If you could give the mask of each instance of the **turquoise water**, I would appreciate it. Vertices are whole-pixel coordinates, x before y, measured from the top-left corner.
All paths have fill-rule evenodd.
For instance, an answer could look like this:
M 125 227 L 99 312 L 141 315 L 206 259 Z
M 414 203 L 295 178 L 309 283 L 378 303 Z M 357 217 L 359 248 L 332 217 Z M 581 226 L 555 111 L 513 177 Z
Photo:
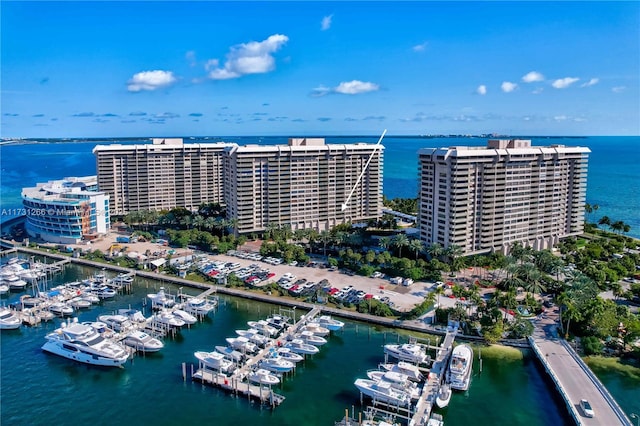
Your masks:
M 237 329 L 246 327 L 246 321 L 265 317 L 277 307 L 225 296 L 218 311 L 207 321 L 183 330 L 176 339 L 165 341 L 166 347 L 157 354 L 136 357 L 122 369 L 110 369 L 88 366 L 42 352 L 43 336 L 57 327 L 61 320 L 33 328 L 23 327 L 15 332 L 2 332 L 0 384 L 2 391 L 0 406 L 0 424 L 5 425 L 151 424 L 158 425 L 194 424 L 236 425 L 331 425 L 343 415 L 345 409 L 360 411 L 359 394 L 352 382 L 383 361 L 382 344 L 407 340 L 392 330 L 375 328 L 362 323 L 348 322 L 343 331 L 333 335 L 316 356 L 301 363 L 276 391 L 287 399 L 273 411 L 241 397 L 233 397 L 220 390 L 182 378 L 181 363 L 195 364 L 194 350 L 211 350 Z M 482 374 L 476 359 L 471 387 L 467 392 L 454 394 L 451 403 L 442 413 L 448 426 L 469 424 L 548 425 L 570 424 L 562 402 L 556 397 L 537 362 L 526 352 L 523 360 L 507 361 L 484 357 Z M 77 315 L 80 321 L 92 320 L 102 313 L 129 306 L 142 309 L 145 294 L 156 291 L 160 284 L 136 279 L 133 294 L 120 296 Z M 63 275 L 56 277 L 55 282 L 74 280 L 91 275 L 90 269 L 70 265 Z M 20 295 L 14 294 L 7 301 L 16 300 Z
M 592 150 L 589 165 L 587 200 L 590 204 L 597 204 L 601 207 L 589 219 L 596 221 L 605 214 L 614 221 L 621 220 L 632 226 L 629 235 L 640 238 L 640 178 L 640 137 L 532 138 L 533 145 L 543 145 L 558 144 L 587 146 Z M 23 187 L 33 186 L 37 183 L 69 176 L 79 176 L 96 174 L 95 158 L 91 151 L 96 144 L 112 143 L 110 142 L 65 142 L 42 144 L 10 145 L 0 147 L 0 204 L 3 221 L 10 217 L 13 210 L 21 208 L 20 192 Z M 384 193 L 388 198 L 417 196 L 417 152 L 420 148 L 465 145 L 481 146 L 486 144 L 486 138 L 437 138 L 397 137 L 384 137 Z M 287 144 L 287 137 L 226 137 L 206 139 L 212 142 L 221 140 L 243 144 Z M 327 143 L 377 142 L 379 137 L 326 137 Z M 195 143 L 202 139 L 186 140 Z

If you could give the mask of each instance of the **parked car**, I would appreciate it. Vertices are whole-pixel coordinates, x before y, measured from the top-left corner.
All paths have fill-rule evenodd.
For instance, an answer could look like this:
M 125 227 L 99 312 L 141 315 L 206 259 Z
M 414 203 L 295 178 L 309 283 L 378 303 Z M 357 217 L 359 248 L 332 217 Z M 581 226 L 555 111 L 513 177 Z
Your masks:
M 585 416 L 591 418 L 595 416 L 595 414 L 591 405 L 586 399 L 581 399 L 580 404 L 579 404 Z

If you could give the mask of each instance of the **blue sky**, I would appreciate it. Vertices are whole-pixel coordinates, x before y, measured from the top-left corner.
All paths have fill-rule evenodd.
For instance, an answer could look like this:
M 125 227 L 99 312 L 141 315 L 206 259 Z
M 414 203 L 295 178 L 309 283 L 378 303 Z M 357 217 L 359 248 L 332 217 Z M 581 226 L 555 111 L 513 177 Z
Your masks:
M 386 128 L 389 134 L 465 134 L 496 133 L 518 135 L 640 135 L 640 2 L 290 2 L 61 2 L 1 1 L 1 137 L 100 137 L 206 135 L 326 135 L 379 134 Z

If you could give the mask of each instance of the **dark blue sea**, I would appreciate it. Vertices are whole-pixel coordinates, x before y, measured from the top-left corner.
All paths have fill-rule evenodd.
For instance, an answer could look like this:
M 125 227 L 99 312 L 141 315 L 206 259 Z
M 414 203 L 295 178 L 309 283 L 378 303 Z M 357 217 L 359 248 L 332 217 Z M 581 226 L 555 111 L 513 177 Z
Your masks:
M 614 221 L 621 220 L 632 226 L 629 235 L 640 238 L 640 137 L 523 137 L 532 139 L 532 145 L 563 144 L 569 146 L 588 146 L 591 150 L 588 179 L 587 202 L 600 208 L 587 218 L 595 222 L 604 215 L 608 216 Z M 1 221 L 5 220 L 21 207 L 21 189 L 38 183 L 70 176 L 92 175 L 96 173 L 95 158 L 91 151 L 95 145 L 113 143 L 114 139 L 103 141 L 79 142 L 57 141 L 53 143 L 23 144 L 4 145 L 0 147 L 0 191 Z M 417 151 L 421 148 L 463 145 L 481 146 L 486 144 L 486 138 L 443 138 L 397 137 L 384 137 L 384 193 L 388 198 L 403 197 L 417 197 Z M 287 144 L 287 137 L 217 137 L 205 138 L 200 137 L 190 139 L 186 137 L 185 142 L 206 142 L 223 141 L 241 144 Z M 378 142 L 378 136 L 366 137 L 326 137 L 327 143 Z M 121 141 L 123 143 L 149 143 L 149 139 Z

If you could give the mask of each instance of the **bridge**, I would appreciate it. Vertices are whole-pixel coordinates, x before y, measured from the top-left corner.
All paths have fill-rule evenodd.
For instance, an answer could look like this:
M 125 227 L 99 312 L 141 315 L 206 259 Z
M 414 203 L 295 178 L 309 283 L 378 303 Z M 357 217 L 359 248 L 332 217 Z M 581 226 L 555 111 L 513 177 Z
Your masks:
M 555 315 L 551 314 L 534 320 L 534 334 L 528 339 L 534 352 L 555 384 L 567 407 L 570 414 L 578 426 L 607 426 L 614 425 L 633 426 L 630 420 L 604 386 L 574 350 L 567 341 L 558 336 L 557 319 Z M 579 405 L 581 398 L 589 401 L 596 415 L 591 418 L 585 416 Z

